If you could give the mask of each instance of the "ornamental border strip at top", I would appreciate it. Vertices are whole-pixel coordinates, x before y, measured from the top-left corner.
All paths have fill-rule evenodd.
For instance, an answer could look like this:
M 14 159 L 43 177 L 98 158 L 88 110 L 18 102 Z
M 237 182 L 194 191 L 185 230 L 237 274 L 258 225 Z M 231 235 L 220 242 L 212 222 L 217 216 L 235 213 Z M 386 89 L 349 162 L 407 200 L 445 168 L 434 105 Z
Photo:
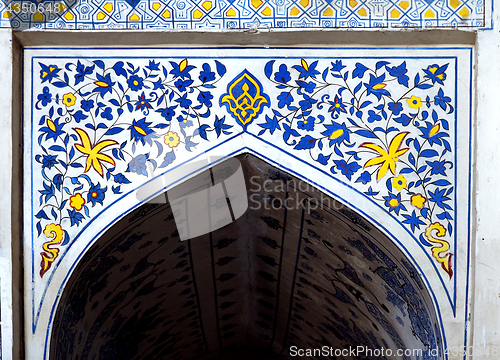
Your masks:
M 0 25 L 18 30 L 36 29 L 143 29 L 220 30 L 226 29 L 269 28 L 424 28 L 435 27 L 454 28 L 461 27 L 484 28 L 487 22 L 485 9 L 492 7 L 492 3 L 485 3 L 481 0 L 371 0 L 367 1 L 351 0 L 242 0 L 238 1 L 212 0 L 65 0 L 58 1 L 37 0 L 8 0 L 0 4 Z

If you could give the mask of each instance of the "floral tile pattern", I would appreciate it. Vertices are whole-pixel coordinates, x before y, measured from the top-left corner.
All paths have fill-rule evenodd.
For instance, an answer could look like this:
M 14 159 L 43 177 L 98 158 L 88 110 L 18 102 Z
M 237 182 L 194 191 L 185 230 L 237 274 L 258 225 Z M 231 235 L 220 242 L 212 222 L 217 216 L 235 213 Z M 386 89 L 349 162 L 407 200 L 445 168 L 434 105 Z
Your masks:
M 294 28 L 311 27 L 330 28 L 431 27 L 472 27 L 479 28 L 488 26 L 485 16 L 485 6 L 490 8 L 492 3 L 475 0 L 413 0 L 378 0 L 360 1 L 356 0 L 334 1 L 304 0 L 282 1 L 260 0 L 236 1 L 206 0 L 141 0 L 63 0 L 58 2 L 17 0 L 7 0 L 0 5 L 1 26 L 21 30 L 30 28 L 73 29 L 201 29 L 205 30 L 259 28 Z
M 453 56 L 381 56 L 381 50 L 370 55 L 336 56 L 331 50 L 328 57 L 305 54 L 283 57 L 256 56 L 244 62 L 237 55 L 224 57 L 163 55 L 156 53 L 150 56 L 105 56 L 105 52 L 85 57 L 67 56 L 58 48 L 59 57 L 43 56 L 31 58 L 32 95 L 31 124 L 26 134 L 26 142 L 31 144 L 31 156 L 26 162 L 32 175 L 31 212 L 34 285 L 48 282 L 63 255 L 75 242 L 84 241 L 80 236 L 85 228 L 120 199 L 152 178 L 214 147 L 237 138 L 243 141 L 259 141 L 263 147 L 272 147 L 295 158 L 355 192 L 397 221 L 401 226 L 427 254 L 451 299 L 456 295 L 457 268 L 465 266 L 457 262 L 457 218 L 465 215 L 457 212 L 457 114 L 461 105 L 457 93 L 457 58 Z

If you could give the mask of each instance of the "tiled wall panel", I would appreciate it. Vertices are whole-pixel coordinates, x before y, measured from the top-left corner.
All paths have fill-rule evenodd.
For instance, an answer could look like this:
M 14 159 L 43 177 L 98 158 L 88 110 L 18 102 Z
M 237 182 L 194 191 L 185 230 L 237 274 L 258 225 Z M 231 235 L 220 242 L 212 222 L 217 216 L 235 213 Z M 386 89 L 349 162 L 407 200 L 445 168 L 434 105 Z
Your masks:
M 368 217 L 400 246 L 421 272 L 434 297 L 444 327 L 458 345 L 463 344 L 468 291 L 470 166 L 472 63 L 472 48 L 412 49 L 380 48 L 176 49 L 131 50 L 107 49 L 74 50 L 68 49 L 25 50 L 25 167 L 26 200 L 25 239 L 27 279 L 27 330 L 38 340 L 49 327 L 57 297 L 74 265 L 99 234 L 145 199 L 138 196 L 137 189 L 153 178 L 166 174 L 168 181 L 160 187 L 174 185 L 190 174 L 182 174 L 182 165 L 192 163 L 205 154 L 229 156 L 248 151 L 309 182 Z

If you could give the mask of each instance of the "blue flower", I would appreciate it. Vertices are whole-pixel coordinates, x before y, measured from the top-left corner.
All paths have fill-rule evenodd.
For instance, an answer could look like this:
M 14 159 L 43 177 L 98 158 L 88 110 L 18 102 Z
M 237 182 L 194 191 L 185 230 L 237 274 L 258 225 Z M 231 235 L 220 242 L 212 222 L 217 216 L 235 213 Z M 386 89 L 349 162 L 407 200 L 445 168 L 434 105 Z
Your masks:
M 192 84 L 193 82 L 193 80 L 189 79 L 185 80 L 179 79 L 177 80 L 176 80 L 174 84 L 177 88 L 178 90 L 182 92 L 186 91 L 186 88 Z
M 189 119 L 182 117 L 184 116 L 179 115 L 177 118 L 179 125 L 181 129 L 192 126 L 193 124 L 192 120 L 187 120 Z
M 49 140 L 51 138 L 55 141 L 57 140 L 58 136 L 59 136 L 65 133 L 62 129 L 65 124 L 64 122 L 60 124 L 59 123 L 59 118 L 58 118 L 54 121 L 50 120 L 52 119 L 47 118 L 47 126 L 41 127 L 39 131 L 46 134 L 45 140 Z
M 369 123 L 373 123 L 375 121 L 379 121 L 383 118 L 380 115 L 376 114 L 373 110 L 369 110 L 368 112 L 369 116 L 367 120 L 368 120 Z
M 441 87 L 438 92 L 438 95 L 434 97 L 434 103 L 435 105 L 439 105 L 443 110 L 446 110 L 447 102 L 448 104 L 451 100 L 451 98 L 447 96 L 444 96 L 444 93 Z
M 63 178 L 62 174 L 56 174 L 53 178 L 52 182 L 58 190 L 59 192 L 61 187 L 61 186 L 63 183 Z
M 138 101 L 135 104 L 136 109 L 134 110 L 145 110 L 153 107 L 151 105 L 150 103 L 150 99 L 149 101 L 145 96 L 144 92 L 142 92 L 141 96 L 138 97 Z
M 444 201 L 451 200 L 449 197 L 445 196 L 446 189 L 439 190 L 441 189 L 437 188 L 433 194 L 430 190 L 429 193 L 430 197 L 429 200 L 436 203 L 437 206 L 444 209 L 450 209 L 451 211 L 451 207 L 447 204 L 444 203 Z
M 126 178 L 123 174 L 120 173 L 118 174 L 113 175 L 115 184 L 116 183 L 123 184 L 128 184 L 132 182 Z
M 404 126 L 408 126 L 410 122 L 412 119 L 405 114 L 402 114 L 401 117 L 397 118 L 394 118 L 394 122 L 395 121 L 402 124 Z
M 279 68 L 279 71 L 275 73 L 275 81 L 285 84 L 289 81 L 291 80 L 290 72 L 288 70 L 286 65 L 285 64 L 281 64 Z
M 312 81 L 307 83 L 304 81 L 296 81 L 299 86 L 304 89 L 305 92 L 312 94 L 316 86 L 317 85 L 313 82 Z
M 200 92 L 197 98 L 201 105 L 202 104 L 206 105 L 207 107 L 211 107 L 212 105 L 211 99 L 213 99 L 213 95 L 208 91 L 203 91 L 201 92 Z
M 62 69 L 60 69 L 55 65 L 51 65 L 47 66 L 41 63 L 39 63 L 41 67 L 40 73 L 40 77 L 43 83 L 48 80 L 50 82 L 51 82 L 53 78 L 57 76 L 58 72 Z
M 192 103 L 193 102 L 189 99 L 187 99 L 187 94 L 186 92 L 183 96 L 175 100 L 175 101 L 179 103 L 180 106 L 186 109 L 188 109 Z
M 389 207 L 389 212 L 394 211 L 398 216 L 401 209 L 406 211 L 407 210 L 405 206 L 401 203 L 401 192 L 396 195 L 389 193 L 389 196 L 385 196 L 383 197 L 385 201 L 385 206 Z
M 107 192 L 107 185 L 105 188 L 101 188 L 100 184 L 99 183 L 97 184 L 92 184 L 92 185 L 89 190 L 87 197 L 87 202 L 89 203 L 91 202 L 93 207 L 97 204 L 95 203 L 100 203 L 102 206 L 105 195 L 106 190 Z
M 159 67 L 160 63 L 157 63 L 153 60 L 149 60 L 149 65 L 145 67 L 152 71 L 160 70 L 159 69 Z
M 314 130 L 314 122 L 315 118 L 311 116 L 309 116 L 308 119 L 304 119 L 303 121 L 299 121 L 297 124 L 299 129 L 303 130 L 310 131 Z
M 228 131 L 226 131 L 232 127 L 232 125 L 228 125 L 224 123 L 225 121 L 225 116 L 219 119 L 217 115 L 216 114 L 216 119 L 214 123 L 214 128 L 216 132 L 218 138 L 221 134 L 222 133 L 226 135 L 232 134 Z
M 345 160 L 334 160 L 334 162 L 339 170 L 341 170 L 341 173 L 346 176 L 349 180 L 351 180 L 351 176 L 361 168 L 362 167 L 355 162 L 348 163 L 347 164 Z
M 103 99 L 104 95 L 109 92 L 110 94 L 112 91 L 112 86 L 116 83 L 111 81 L 111 76 L 108 72 L 105 77 L 102 76 L 98 73 L 96 73 L 96 78 L 97 76 L 98 81 L 94 82 L 94 83 L 97 87 L 93 89 L 93 92 L 98 92 Z
M 309 77 L 316 78 L 316 74 L 317 75 L 321 73 L 316 69 L 318 62 L 317 60 L 312 63 L 309 66 L 307 63 L 304 59 L 301 59 L 301 66 L 297 65 L 294 65 L 293 68 L 298 71 L 299 71 L 300 75 L 299 74 L 299 79 L 303 78 L 306 79 Z
M 157 112 L 161 113 L 161 117 L 162 116 L 168 121 L 169 121 L 175 116 L 175 112 L 174 110 L 177 106 L 177 105 L 169 107 L 157 109 L 156 112 Z
M 155 82 L 153 82 L 154 87 L 153 90 L 161 89 L 165 89 L 164 85 L 162 83 L 162 79 L 160 78 Z
M 78 83 L 83 82 L 86 75 L 90 75 L 94 72 L 95 65 L 85 67 L 83 64 L 82 65 L 78 59 L 76 70 L 77 73 L 74 75 L 75 81 L 75 85 L 80 84 Z
M 145 122 L 146 118 L 140 119 L 142 120 L 136 121 L 134 118 L 132 125 L 127 129 L 129 129 L 131 134 L 131 138 L 130 139 L 135 141 L 136 142 L 141 141 L 144 146 L 145 144 L 145 139 L 146 137 L 154 132 L 153 130 L 149 128 L 149 125 L 151 125 L 151 122 Z
M 442 66 L 441 67 L 436 64 L 432 64 L 434 65 L 429 65 L 426 69 L 422 70 L 426 73 L 427 78 L 431 79 L 431 80 L 433 84 L 437 82 L 442 85 L 443 85 L 443 81 L 446 79 L 446 75 L 445 71 L 447 70 L 448 64 L 446 64 Z
M 73 114 L 73 116 L 76 122 L 78 123 L 83 120 L 89 117 L 83 113 L 81 110 L 79 110 Z
M 111 107 L 106 107 L 106 109 L 105 110 L 101 112 L 101 117 L 108 120 L 112 120 L 113 118 L 112 111 Z
M 204 139 L 208 141 L 207 132 L 207 131 L 211 131 L 210 126 L 206 124 L 204 124 L 194 131 L 193 136 L 199 135 Z
M 316 103 L 318 100 L 311 98 L 308 95 L 304 94 L 303 96 L 304 98 L 305 99 L 299 102 L 299 106 L 300 106 L 302 111 L 312 108 L 312 104 Z
M 322 125 L 327 129 L 320 134 L 328 137 L 330 141 L 329 144 L 330 147 L 335 144 L 341 144 L 343 141 L 350 142 L 349 134 L 352 132 L 347 128 L 345 123 L 340 124 L 332 121 L 332 125 L 326 124 Z
M 432 168 L 431 173 L 431 175 L 437 175 L 441 174 L 442 175 L 447 176 L 445 172 L 446 168 L 445 167 L 445 162 L 444 160 L 442 161 L 426 161 L 427 164 Z
M 37 190 L 41 193 L 40 202 L 42 199 L 43 195 L 45 195 L 45 202 L 47 202 L 51 197 L 55 197 L 55 189 L 53 185 L 54 184 L 50 184 L 50 188 L 45 182 L 43 182 L 44 190 Z
M 170 74 L 174 75 L 174 78 L 181 77 L 182 79 L 186 78 L 191 79 L 191 75 L 188 72 L 195 68 L 194 66 L 188 65 L 187 59 L 184 59 L 178 64 L 174 62 L 170 61 L 170 65 L 171 64 L 173 68 L 170 72 Z
M 442 142 L 440 138 L 445 137 L 449 137 L 449 135 L 448 134 L 444 132 L 440 132 L 440 124 L 438 123 L 434 125 L 431 123 L 426 121 L 426 127 L 418 127 L 422 132 L 422 133 L 421 137 L 426 139 L 428 140 L 430 145 L 433 146 L 434 142 L 441 146 Z
M 281 93 L 277 98 L 279 101 L 278 106 L 280 109 L 284 107 L 286 105 L 290 105 L 293 100 L 294 100 L 292 94 L 289 92 L 281 92 Z
M 332 65 L 331 71 L 340 72 L 346 66 L 342 65 L 342 60 L 336 60 L 335 65 L 333 62 L 331 63 Z
M 53 166 L 57 164 L 57 155 L 43 155 L 42 164 L 42 168 L 46 168 L 51 169 L 52 167 Z
M 389 102 L 388 104 L 388 108 L 393 114 L 395 116 L 399 115 L 402 110 L 403 110 L 403 106 L 401 102 L 396 102 L 398 103 L 393 102 Z
M 142 89 L 144 85 L 143 80 L 143 78 L 137 75 L 131 75 L 127 81 L 129 88 L 133 91 L 138 91 Z
M 352 77 L 354 80 L 354 78 L 358 77 L 361 79 L 368 68 L 359 62 L 355 64 L 355 68 L 352 73 Z
M 370 80 L 368 84 L 364 83 L 364 84 L 367 89 L 367 96 L 371 94 L 373 94 L 380 100 L 382 95 L 390 96 L 390 94 L 387 90 L 383 89 L 387 86 L 386 85 L 383 81 L 385 80 L 385 73 L 380 76 L 381 77 L 376 77 L 372 74 L 370 74 Z
M 199 79 L 204 83 L 215 80 L 215 72 L 212 72 L 209 64 L 205 63 L 204 63 L 202 67 L 204 69 L 200 72 Z
M 332 116 L 333 118 L 333 113 L 336 112 L 339 114 L 341 113 L 339 112 L 346 112 L 346 109 L 342 102 L 342 98 L 341 98 L 337 95 L 336 94 L 334 101 L 335 102 L 329 101 L 328 101 L 330 104 L 331 105 L 329 109 L 327 110 L 330 112 L 332 112 Z
M 49 89 L 46 85 L 43 89 L 43 92 L 37 96 L 39 102 L 40 100 L 42 104 L 42 106 L 47 106 L 47 104 L 51 102 L 52 99 L 51 98 L 52 96 L 50 92 L 49 93 Z
M 410 226 L 413 233 L 414 232 L 416 227 L 417 228 L 420 229 L 419 225 L 425 225 L 425 224 L 421 219 L 420 221 L 420 217 L 416 215 L 415 210 L 414 209 L 411 216 L 409 215 L 403 214 L 403 218 L 404 216 L 406 220 L 402 221 L 402 223 L 411 225 Z
M 371 175 L 368 171 L 364 171 L 358 178 L 355 182 L 357 182 L 355 183 L 362 182 L 364 186 L 365 185 L 369 182 L 371 181 Z
M 399 78 L 398 79 L 398 83 L 407 87 L 408 87 L 409 76 L 405 75 L 407 72 L 406 66 L 406 62 L 404 60 L 399 66 L 390 68 L 387 67 L 388 71 L 391 76 Z
M 94 100 L 90 99 L 88 100 L 81 100 L 81 107 L 84 111 L 89 112 L 94 106 Z
M 265 116 L 266 120 L 266 123 L 259 124 L 257 124 L 265 130 L 261 130 L 258 135 L 260 136 L 261 135 L 268 129 L 272 135 L 276 129 L 282 130 L 281 129 L 279 123 L 277 120 L 276 116 L 275 116 L 272 118 L 271 118 L 267 115 Z
M 326 156 L 320 153 L 316 161 L 326 166 L 331 156 L 331 154 L 328 156 Z
M 75 225 L 79 226 L 79 223 L 83 221 L 84 217 L 83 215 L 75 210 L 71 210 L 67 209 L 70 220 L 70 226 L 74 226 Z
M 145 154 L 140 154 L 131 160 L 128 165 L 126 172 L 134 172 L 138 174 L 139 175 L 143 175 L 147 176 L 148 175 L 146 165 L 147 158 Z

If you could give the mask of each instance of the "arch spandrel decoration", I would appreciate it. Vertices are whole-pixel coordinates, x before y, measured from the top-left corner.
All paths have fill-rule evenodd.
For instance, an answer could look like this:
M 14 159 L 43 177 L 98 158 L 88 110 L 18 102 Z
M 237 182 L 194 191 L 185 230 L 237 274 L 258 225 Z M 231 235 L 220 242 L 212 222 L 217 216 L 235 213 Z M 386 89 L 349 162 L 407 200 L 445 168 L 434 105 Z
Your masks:
M 33 285 L 28 306 L 30 336 L 46 329 L 51 320 L 57 298 L 75 265 L 98 236 L 113 223 L 150 197 L 136 191 L 147 188 L 151 196 L 179 183 L 207 166 L 195 164 L 206 155 L 227 157 L 248 151 L 310 183 L 362 213 L 393 239 L 418 267 L 431 290 L 445 327 L 453 323 L 451 331 L 465 333 L 465 322 L 457 329 L 455 317 L 464 319 L 467 297 L 469 233 L 468 214 L 469 183 L 471 48 L 413 49 L 384 49 L 362 48 L 243 49 L 228 48 L 195 50 L 176 48 L 141 50 L 137 56 L 115 49 L 80 51 L 78 57 L 63 49 L 25 49 L 25 78 L 32 91 L 26 93 L 27 115 L 26 133 L 27 198 L 33 201 L 26 205 L 26 247 L 34 250 L 24 260 L 31 271 L 26 280 Z

